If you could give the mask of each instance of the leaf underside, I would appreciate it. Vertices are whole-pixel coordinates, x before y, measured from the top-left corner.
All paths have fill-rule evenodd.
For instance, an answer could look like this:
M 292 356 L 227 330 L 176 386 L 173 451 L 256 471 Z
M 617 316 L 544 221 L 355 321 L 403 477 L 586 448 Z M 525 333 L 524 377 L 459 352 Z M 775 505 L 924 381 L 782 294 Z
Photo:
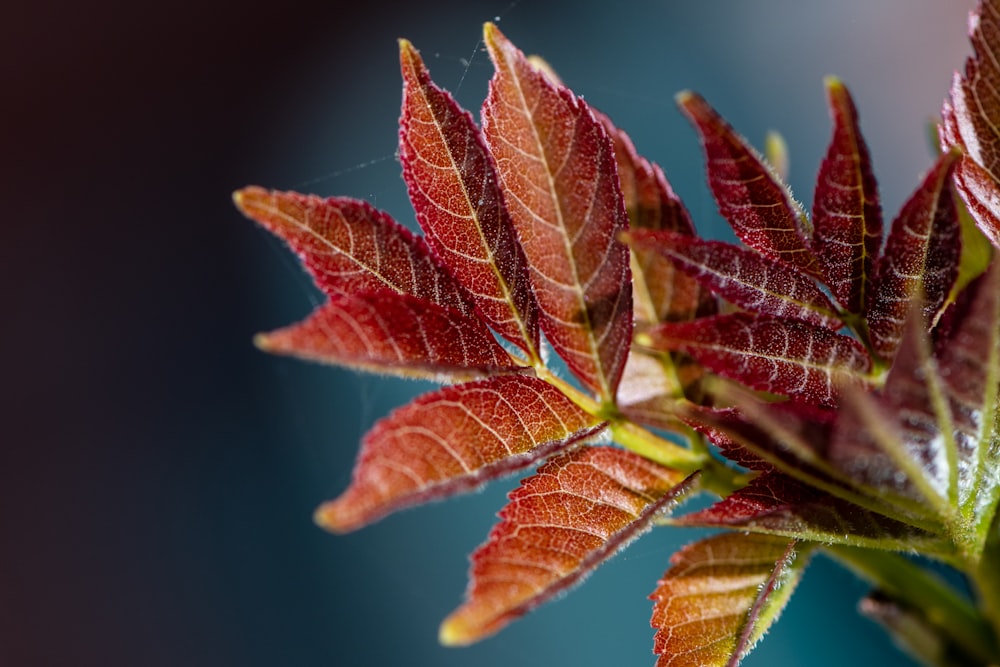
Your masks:
M 339 498 L 321 506 L 316 515 L 319 524 L 338 532 L 357 529 L 395 510 L 477 488 L 489 480 L 525 468 L 539 460 L 596 435 L 606 425 L 579 408 L 553 386 L 536 378 L 523 375 L 506 375 L 472 383 L 450 386 L 420 397 L 378 422 L 365 436 L 350 486 Z
M 417 297 L 470 316 L 474 314 L 474 306 L 468 293 L 431 252 L 424 241 L 366 202 L 345 198 L 324 198 L 290 192 L 270 191 L 250 186 L 236 193 L 234 198 L 240 210 L 286 242 L 295 251 L 321 291 L 328 295 L 388 290 Z
M 335 294 L 302 322 L 256 337 L 256 343 L 264 350 L 322 362 L 408 377 L 463 379 L 498 373 L 524 371 L 497 342 L 480 320 L 409 295 L 382 290 L 349 295 Z
M 957 189 L 980 228 L 995 246 L 1000 247 L 1000 198 L 997 194 L 1000 183 L 1000 79 L 1000 3 L 988 0 L 980 3 L 978 9 L 970 15 L 970 38 L 973 48 L 973 55 L 967 59 L 964 75 L 956 72 L 948 101 L 944 103 L 940 132 L 942 145 L 946 151 L 957 146 L 964 154 L 956 170 L 955 181 Z
M 836 333 L 827 328 L 805 322 L 766 315 L 754 315 L 747 313 L 734 313 L 695 320 L 691 322 L 662 324 L 648 333 L 649 345 L 655 349 L 679 350 L 691 355 L 701 364 L 722 376 L 737 380 L 756 390 L 795 396 L 801 401 L 822 404 L 834 403 L 841 385 L 862 381 L 871 368 L 871 361 L 862 346 L 853 339 Z
M 433 83 L 419 55 L 409 42 L 400 42 L 400 56 L 404 82 L 402 115 L 400 121 L 400 159 L 410 199 L 418 220 L 436 254 L 444 260 L 464 287 L 473 295 L 479 313 L 499 333 L 533 357 L 537 357 L 538 341 L 537 309 L 529 283 L 527 263 L 506 209 L 493 162 L 479 131 L 468 112 L 462 110 L 450 95 Z
M 468 644 L 498 631 L 509 622 L 580 582 L 589 572 L 651 526 L 653 520 L 691 485 L 683 482 L 681 474 L 662 467 L 628 451 L 610 447 L 585 447 L 551 459 L 509 495 L 510 502 L 500 513 L 500 520 L 485 543 L 474 552 L 465 603 L 445 620 L 441 629 L 441 640 L 448 645 Z
M 604 128 L 583 101 L 536 69 L 492 24 L 486 24 L 484 41 L 496 68 L 483 109 L 483 130 L 488 146 L 495 159 L 510 215 L 529 261 L 531 282 L 541 311 L 541 327 L 559 355 L 582 383 L 608 401 L 613 399 L 628 352 L 632 326 L 631 280 L 628 249 L 616 237 L 628 221 L 618 181 L 613 146 Z
M 813 249 L 824 271 L 825 281 L 840 304 L 850 313 L 861 313 L 866 303 L 875 260 L 878 255 L 882 240 L 882 222 L 877 187 L 867 146 L 860 132 L 856 109 L 848 91 L 840 81 L 830 78 L 827 82 L 828 99 L 834 123 L 834 131 L 826 156 L 821 165 L 814 196 L 813 224 L 814 228 Z
M 724 667 L 737 664 L 776 619 L 795 587 L 808 559 L 796 553 L 796 542 L 787 538 L 765 535 L 722 534 L 688 545 L 671 558 L 671 568 L 664 574 L 651 598 L 655 601 L 651 624 L 657 630 L 653 650 L 658 656 L 657 667 Z

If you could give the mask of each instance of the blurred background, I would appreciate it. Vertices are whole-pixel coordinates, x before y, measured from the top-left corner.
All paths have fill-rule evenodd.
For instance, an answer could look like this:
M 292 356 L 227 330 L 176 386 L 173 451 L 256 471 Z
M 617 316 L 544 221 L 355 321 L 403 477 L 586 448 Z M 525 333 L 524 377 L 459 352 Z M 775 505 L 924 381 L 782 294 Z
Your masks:
M 544 55 L 571 87 L 629 131 L 641 153 L 660 163 L 706 235 L 726 236 L 706 188 L 696 136 L 672 104 L 678 90 L 695 88 L 758 146 L 769 128 L 783 132 L 791 151 L 791 185 L 805 204 L 830 132 L 821 77 L 837 73 L 855 93 L 889 220 L 932 160 L 927 128 L 968 50 L 964 32 L 972 0 L 755 0 L 721 0 L 381 2 L 210 0 L 149 4 L 119 0 L 53 4 L 41 1 L 6 9 L 0 35 L 0 164 L 4 209 L 0 262 L 4 369 L 0 386 L 0 666 L 454 666 L 652 665 L 649 594 L 676 548 L 695 534 L 655 530 L 595 573 L 585 585 L 471 649 L 443 649 L 436 642 L 438 622 L 462 600 L 468 554 L 484 539 L 513 479 L 472 497 L 411 510 L 344 538 L 325 534 L 310 522 L 314 506 L 345 488 L 360 437 L 376 419 L 426 387 L 266 356 L 252 348 L 251 335 L 303 317 L 320 299 L 284 247 L 235 212 L 229 193 L 246 184 L 366 198 L 412 225 L 395 155 L 400 89 L 395 38 L 406 36 L 420 49 L 435 78 L 475 112 L 492 71 L 478 41 L 483 21 L 494 20 L 523 50 Z M 816 559 L 775 630 L 745 664 L 871 667 L 905 662 L 877 627 L 854 613 L 865 586 L 824 559 Z

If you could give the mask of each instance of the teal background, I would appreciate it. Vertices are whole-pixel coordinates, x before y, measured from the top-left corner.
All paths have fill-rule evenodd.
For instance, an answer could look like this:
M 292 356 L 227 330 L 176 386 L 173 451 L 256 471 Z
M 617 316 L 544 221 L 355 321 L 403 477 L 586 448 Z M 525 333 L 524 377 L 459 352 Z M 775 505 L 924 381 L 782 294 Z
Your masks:
M 421 50 L 434 78 L 475 111 L 491 70 L 478 42 L 481 23 L 499 16 L 500 28 L 525 51 L 542 53 L 571 87 L 629 131 L 641 153 L 660 163 L 706 235 L 727 237 L 706 188 L 696 136 L 672 104 L 676 91 L 695 88 L 758 146 L 768 128 L 782 131 L 790 147 L 793 190 L 808 205 L 814 176 L 830 133 L 821 77 L 835 72 L 854 92 L 880 181 L 888 221 L 932 161 L 926 129 L 966 53 L 965 18 L 972 3 L 928 0 L 539 2 L 392 3 L 188 1 L 159 6 L 104 0 L 61 7 L 38 2 L 12 10 L 0 31 L 0 126 L 4 204 L 0 273 L 5 370 L 0 383 L 0 666 L 245 666 L 652 665 L 648 596 L 674 550 L 697 534 L 657 529 L 600 569 L 581 587 L 473 648 L 445 649 L 436 644 L 437 623 L 461 601 L 468 555 L 485 536 L 514 479 L 472 497 L 407 511 L 348 537 L 329 536 L 310 523 L 313 508 L 345 487 L 359 439 L 375 420 L 429 385 L 376 378 L 264 355 L 250 345 L 251 335 L 303 317 L 320 298 L 283 247 L 234 211 L 228 193 L 246 184 L 367 198 L 412 225 L 394 153 L 400 89 L 395 39 L 405 35 Z M 824 559 L 815 561 L 781 620 L 745 665 L 907 665 L 878 628 L 854 613 L 865 586 Z

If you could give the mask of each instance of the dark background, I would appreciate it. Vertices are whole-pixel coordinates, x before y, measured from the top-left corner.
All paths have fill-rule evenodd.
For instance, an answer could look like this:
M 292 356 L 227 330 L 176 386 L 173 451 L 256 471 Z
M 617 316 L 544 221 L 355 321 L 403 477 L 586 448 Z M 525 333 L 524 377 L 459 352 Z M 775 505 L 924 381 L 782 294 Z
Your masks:
M 543 53 L 567 83 L 630 132 L 641 152 L 662 164 L 704 232 L 723 235 L 706 189 L 695 136 L 671 102 L 678 90 L 695 87 L 758 145 L 769 127 L 783 131 L 792 150 L 792 185 L 805 203 L 830 130 L 820 79 L 829 72 L 842 76 L 856 96 L 890 218 L 931 160 L 925 132 L 966 52 L 965 17 L 972 0 L 735 1 L 381 3 L 212 1 L 153 4 L 100 0 L 95 3 L 28 3 L 6 10 L 0 33 L 0 185 L 4 194 L 0 251 L 0 334 L 5 362 L 0 389 L 0 665 L 29 666 L 651 665 L 648 595 L 672 552 L 693 534 L 656 530 L 597 572 L 584 586 L 471 649 L 443 649 L 436 644 L 437 623 L 462 599 L 467 555 L 485 536 L 512 480 L 476 496 L 404 513 L 348 537 L 329 536 L 310 523 L 313 507 L 345 488 L 359 437 L 380 416 L 423 387 L 267 356 L 251 347 L 251 335 L 301 318 L 319 298 L 281 245 L 238 215 L 228 197 L 246 183 L 368 198 L 409 225 L 412 221 L 394 154 L 400 89 L 395 38 L 406 35 L 422 52 L 436 80 L 476 110 L 491 70 L 477 40 L 482 22 L 499 15 L 501 29 L 526 51 Z M 812 565 L 780 623 L 746 665 L 901 665 L 888 640 L 853 609 L 865 586 L 821 558 Z

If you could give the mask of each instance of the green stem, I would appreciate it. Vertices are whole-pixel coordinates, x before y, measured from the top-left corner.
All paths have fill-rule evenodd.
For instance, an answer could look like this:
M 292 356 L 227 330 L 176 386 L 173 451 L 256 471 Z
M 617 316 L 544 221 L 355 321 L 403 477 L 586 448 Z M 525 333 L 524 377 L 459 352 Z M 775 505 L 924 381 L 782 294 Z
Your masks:
M 536 365 L 535 370 L 538 376 L 556 387 L 581 408 L 591 414 L 610 421 L 612 438 L 622 446 L 648 459 L 672 469 L 687 473 L 701 471 L 700 487 L 722 497 L 726 497 L 749 482 L 749 476 L 726 465 L 714 458 L 709 449 L 698 440 L 698 445 L 688 449 L 661 437 L 623 417 L 613 405 L 602 404 L 559 377 L 543 365 Z
M 712 457 L 708 451 L 693 451 L 674 444 L 631 422 L 622 421 L 612 424 L 612 435 L 616 442 L 634 452 L 670 468 L 688 473 L 701 471 L 700 487 L 723 497 L 727 496 L 746 485 L 750 479 L 749 475 L 729 467 Z
M 611 431 L 614 441 L 634 452 L 667 467 L 687 473 L 693 472 L 702 468 L 703 464 L 702 458 L 696 455 L 690 450 L 662 438 L 631 422 L 622 420 L 612 423 Z
M 994 631 L 975 607 L 933 573 L 897 553 L 843 546 L 830 546 L 825 549 L 835 559 L 891 597 L 920 611 L 925 618 L 962 649 L 985 665 L 1000 664 L 1000 655 Z

